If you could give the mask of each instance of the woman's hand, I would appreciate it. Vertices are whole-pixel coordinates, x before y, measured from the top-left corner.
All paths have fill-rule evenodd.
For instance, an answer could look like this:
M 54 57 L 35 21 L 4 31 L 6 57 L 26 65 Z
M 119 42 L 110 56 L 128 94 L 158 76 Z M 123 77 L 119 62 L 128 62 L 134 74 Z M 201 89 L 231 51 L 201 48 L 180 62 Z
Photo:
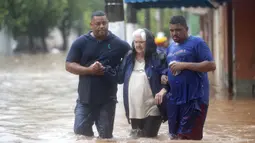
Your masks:
M 162 75 L 161 78 L 161 84 L 162 84 L 166 85 L 168 82 L 168 76 L 164 75 Z
M 157 105 L 161 104 L 163 102 L 163 98 L 167 92 L 168 91 L 164 88 L 162 89 L 161 90 L 161 91 L 156 94 L 155 97 L 155 101 Z

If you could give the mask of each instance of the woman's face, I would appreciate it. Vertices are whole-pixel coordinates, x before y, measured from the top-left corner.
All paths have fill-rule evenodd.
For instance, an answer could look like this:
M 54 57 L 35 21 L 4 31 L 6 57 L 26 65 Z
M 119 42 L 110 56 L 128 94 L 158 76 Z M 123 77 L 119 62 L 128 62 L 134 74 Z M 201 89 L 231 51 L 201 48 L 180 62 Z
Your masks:
M 136 52 L 142 54 L 140 53 L 145 53 L 146 41 L 142 39 L 143 38 L 139 35 L 135 36 L 134 40 L 134 44 Z

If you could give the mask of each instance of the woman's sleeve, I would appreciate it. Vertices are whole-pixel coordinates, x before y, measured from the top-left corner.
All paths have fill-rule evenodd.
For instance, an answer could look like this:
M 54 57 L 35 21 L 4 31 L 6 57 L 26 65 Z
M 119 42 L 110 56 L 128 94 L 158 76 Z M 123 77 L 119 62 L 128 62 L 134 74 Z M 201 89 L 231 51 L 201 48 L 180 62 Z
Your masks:
M 159 55 L 157 59 L 158 59 L 158 62 L 156 63 L 159 63 L 157 67 L 157 71 L 159 75 L 160 73 L 160 79 L 162 75 L 166 75 L 167 77 L 168 67 L 166 60 L 166 56 L 164 56 L 164 57 Z M 162 88 L 164 88 L 168 91 L 169 91 L 169 87 L 170 88 L 168 84 L 161 84 Z
M 128 52 L 127 53 L 121 62 L 121 64 L 118 70 L 118 84 L 123 84 L 124 82 L 125 75 L 127 64 L 128 58 L 129 58 L 131 54 L 131 50 Z

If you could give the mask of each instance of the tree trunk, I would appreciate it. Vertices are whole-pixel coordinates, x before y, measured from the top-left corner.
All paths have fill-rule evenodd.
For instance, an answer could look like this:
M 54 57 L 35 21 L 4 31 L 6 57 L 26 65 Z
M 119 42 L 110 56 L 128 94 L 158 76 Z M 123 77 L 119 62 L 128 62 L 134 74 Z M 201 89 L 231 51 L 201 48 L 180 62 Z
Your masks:
M 63 41 L 62 49 L 60 50 L 65 51 L 66 51 L 68 47 L 68 40 L 67 36 L 68 38 L 67 34 L 68 35 L 65 28 L 61 28 L 61 30 L 60 28 L 61 34 Z
M 79 23 L 77 30 L 78 36 L 80 36 L 84 34 L 84 19 L 83 14 L 80 14 L 80 18 Z
M 33 37 L 31 33 L 28 34 L 29 40 L 29 52 L 31 53 L 35 53 L 34 45 L 34 41 Z
M 160 14 L 159 12 L 160 18 L 160 22 L 159 31 L 164 31 L 164 9 L 161 9 L 159 10 Z
M 46 41 L 46 37 L 44 36 L 42 36 L 41 39 L 42 44 L 42 48 L 43 52 L 47 53 L 48 52 L 49 52 Z
M 150 31 L 150 9 L 145 9 L 145 28 L 149 29 Z
M 47 29 L 43 24 L 41 27 L 41 34 L 40 38 L 41 36 L 42 47 L 42 51 L 46 53 L 49 52 L 46 41 Z

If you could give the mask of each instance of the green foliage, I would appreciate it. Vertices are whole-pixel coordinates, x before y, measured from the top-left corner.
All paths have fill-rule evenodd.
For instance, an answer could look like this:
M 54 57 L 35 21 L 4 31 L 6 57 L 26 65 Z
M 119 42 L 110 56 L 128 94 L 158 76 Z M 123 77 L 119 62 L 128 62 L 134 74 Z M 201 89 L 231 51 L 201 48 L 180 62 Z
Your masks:
M 42 0 L 0 0 L 0 26 L 4 26 L 11 30 L 16 38 L 16 36 L 31 34 L 36 37 L 43 35 L 45 36 L 50 29 L 57 26 L 61 29 L 62 28 L 69 29 L 72 27 L 78 29 L 82 27 L 85 31 L 89 30 L 90 14 L 91 16 L 92 11 L 99 10 L 104 10 L 104 1 L 102 0 Z
M 1 25 L 3 25 L 10 29 L 15 37 L 28 34 L 32 34 L 32 36 L 38 37 L 43 36 L 47 36 L 48 32 L 49 29 L 52 28 L 57 25 L 58 21 L 62 16 L 63 10 L 65 6 L 65 1 L 67 0 L 53 0 L 55 1 L 49 0 L 1 0 L 0 9 L 0 10 L 5 12 L 0 14 L 0 19 Z
M 163 12 L 163 32 L 167 35 L 165 36 L 169 36 L 169 23 L 168 25 L 170 17 L 173 15 L 173 10 L 171 9 L 164 9 Z M 150 28 L 151 26 L 150 30 L 155 34 L 160 31 L 157 31 L 157 22 L 155 18 L 156 9 L 150 9 Z M 139 27 L 144 27 L 145 23 L 145 10 L 141 10 L 137 12 L 137 18 L 138 24 L 141 26 Z
M 183 12 L 179 9 L 169 9 L 165 8 L 167 9 L 163 9 L 163 31 L 168 38 L 170 36 L 169 29 L 169 21 L 172 16 L 177 15 L 181 15 L 190 17 L 187 20 L 187 21 L 190 26 L 190 27 L 192 33 L 191 34 L 195 35 L 199 33 L 199 28 L 200 30 L 199 23 L 199 16 L 194 15 L 189 13 L 188 15 L 186 12 Z M 150 30 L 156 35 L 157 32 L 160 32 L 158 31 L 157 30 L 157 24 L 158 24 L 155 18 L 156 9 L 150 9 Z M 137 11 L 137 18 L 138 24 L 142 29 L 145 25 L 145 11 L 144 9 Z
M 70 32 L 71 28 L 77 29 L 78 33 L 82 33 L 89 30 L 89 25 L 91 12 L 97 10 L 104 10 L 104 0 L 42 0 L 0 0 L 0 28 L 5 27 L 9 30 L 15 38 L 22 36 L 28 36 L 29 38 L 30 48 L 33 49 L 34 45 L 34 38 L 40 38 L 43 43 L 43 48 L 48 49 L 44 47 L 46 47 L 45 40 L 49 33 L 52 28 L 58 27 L 61 31 L 62 36 L 64 41 L 63 49 L 66 49 L 67 43 L 67 37 Z
M 60 24 L 59 26 L 61 30 L 65 24 L 66 28 L 68 28 L 70 29 L 71 27 L 75 29 L 80 33 L 82 33 L 86 32 L 90 29 L 89 24 L 91 15 L 93 11 L 100 10 L 104 11 L 104 6 L 105 4 L 103 0 L 66 0 L 67 2 L 67 4 L 64 10 L 64 13 L 61 20 Z M 83 31 L 80 31 L 81 30 Z
M 29 35 L 35 37 L 47 37 L 48 33 L 52 28 L 57 27 L 64 33 L 61 34 L 68 35 L 72 27 L 81 33 L 87 32 L 90 28 L 89 24 L 90 18 L 92 12 L 98 10 L 104 10 L 105 1 L 101 0 L 0 0 L 0 28 L 3 26 L 7 27 L 13 33 L 14 37 L 25 35 Z M 168 21 L 172 15 L 183 14 L 180 10 L 164 9 L 163 12 L 163 30 L 168 37 L 169 34 Z M 151 31 L 156 34 L 158 32 L 156 27 L 157 25 L 155 18 L 155 13 L 156 9 L 150 9 L 150 19 Z M 137 16 L 138 24 L 143 28 L 145 24 L 145 19 L 144 10 L 137 11 Z M 192 34 L 198 33 L 199 27 L 197 27 L 197 18 L 193 16 L 190 21 L 193 30 Z
M 198 35 L 200 31 L 200 20 L 198 15 L 190 14 L 189 15 L 189 22 L 190 26 L 189 24 L 190 27 L 189 27 L 191 30 L 191 34 L 194 35 Z
M 85 25 L 84 26 L 84 32 L 86 32 L 90 30 L 90 26 L 89 25 L 91 18 L 92 11 L 93 12 L 99 10 L 104 11 L 104 8 L 105 4 L 104 0 L 83 0 L 85 4 L 84 3 L 83 10 L 83 17 Z

